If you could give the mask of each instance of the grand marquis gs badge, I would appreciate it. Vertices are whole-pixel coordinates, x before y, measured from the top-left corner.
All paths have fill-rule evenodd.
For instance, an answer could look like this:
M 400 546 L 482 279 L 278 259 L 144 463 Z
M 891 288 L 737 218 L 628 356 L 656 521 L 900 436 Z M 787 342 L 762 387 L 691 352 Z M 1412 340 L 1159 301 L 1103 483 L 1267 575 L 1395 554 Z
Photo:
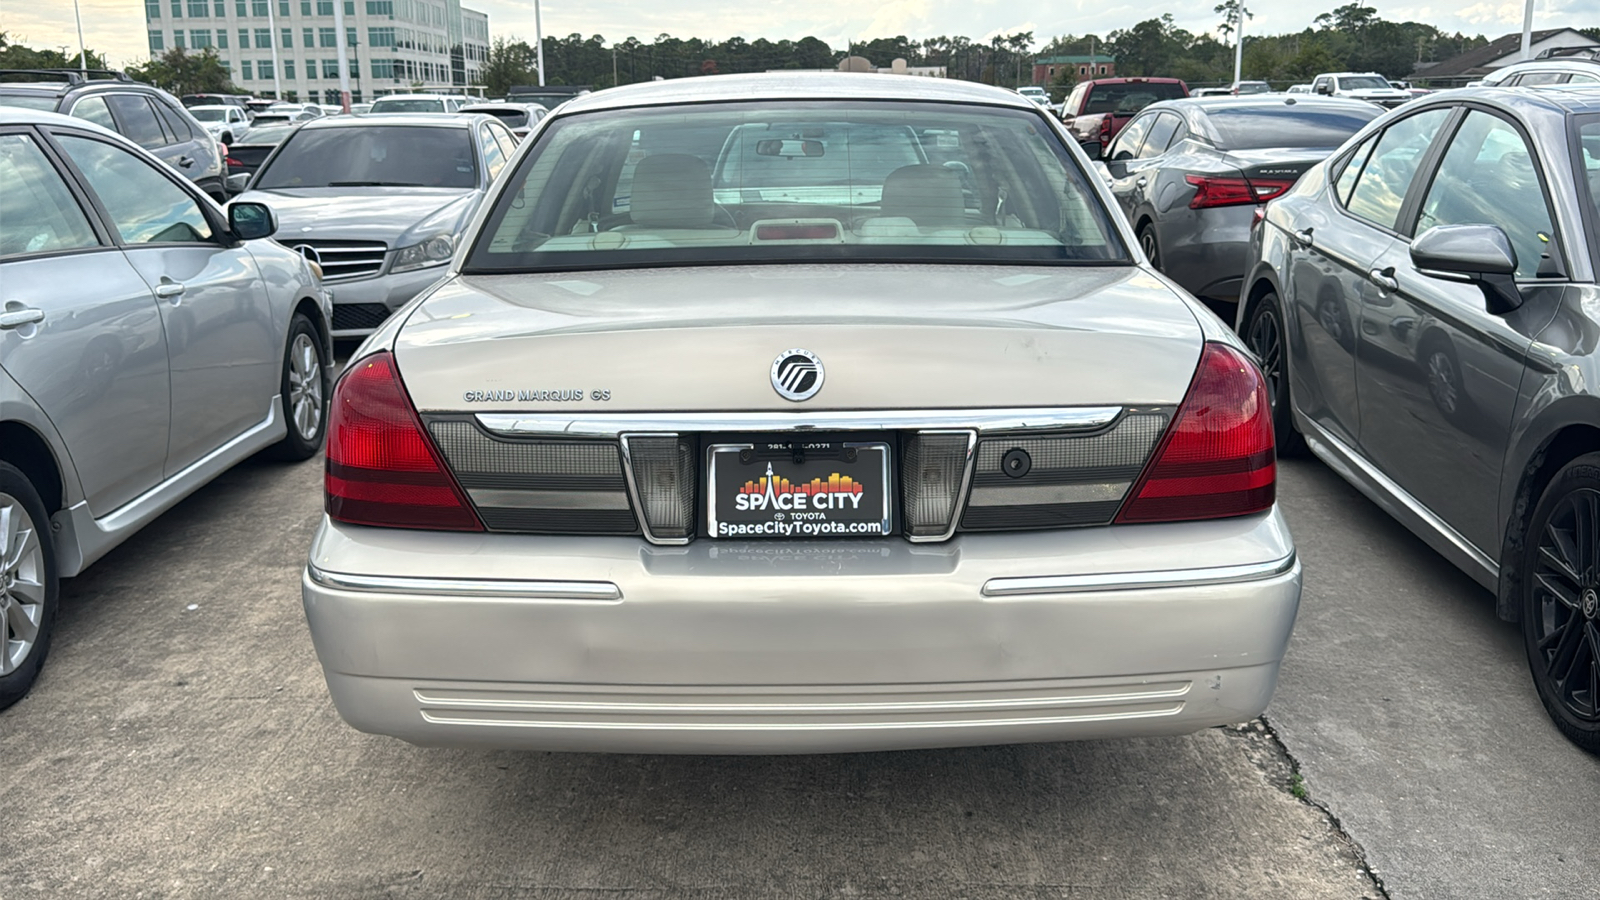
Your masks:
M 771 367 L 771 382 L 777 393 L 786 399 L 797 402 L 809 399 L 819 392 L 824 380 L 824 368 L 819 358 L 808 350 L 793 348 L 779 354 Z

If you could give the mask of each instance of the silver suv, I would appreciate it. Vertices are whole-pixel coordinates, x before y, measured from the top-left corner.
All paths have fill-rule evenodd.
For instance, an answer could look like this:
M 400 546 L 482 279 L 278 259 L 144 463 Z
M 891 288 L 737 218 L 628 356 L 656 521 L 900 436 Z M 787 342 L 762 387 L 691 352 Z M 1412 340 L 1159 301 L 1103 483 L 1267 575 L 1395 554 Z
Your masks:
M 0 710 L 24 696 L 40 671 L 50 643 L 59 579 L 77 574 L 151 520 L 235 463 L 267 447 L 287 459 L 307 459 L 319 452 L 325 431 L 331 302 L 309 262 L 270 240 L 276 219 L 265 205 L 235 202 L 225 211 L 150 154 L 108 129 L 54 113 L 0 108 Z

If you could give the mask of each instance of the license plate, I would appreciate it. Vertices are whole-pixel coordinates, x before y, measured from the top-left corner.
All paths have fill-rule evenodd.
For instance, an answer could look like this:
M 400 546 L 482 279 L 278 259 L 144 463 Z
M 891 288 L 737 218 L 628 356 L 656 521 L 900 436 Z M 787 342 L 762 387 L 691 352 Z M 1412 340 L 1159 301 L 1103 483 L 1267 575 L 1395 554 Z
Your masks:
M 718 444 L 710 447 L 708 475 L 708 527 L 713 538 L 814 538 L 881 537 L 892 533 L 890 447 L 883 442 L 802 442 L 794 445 L 775 443 Z

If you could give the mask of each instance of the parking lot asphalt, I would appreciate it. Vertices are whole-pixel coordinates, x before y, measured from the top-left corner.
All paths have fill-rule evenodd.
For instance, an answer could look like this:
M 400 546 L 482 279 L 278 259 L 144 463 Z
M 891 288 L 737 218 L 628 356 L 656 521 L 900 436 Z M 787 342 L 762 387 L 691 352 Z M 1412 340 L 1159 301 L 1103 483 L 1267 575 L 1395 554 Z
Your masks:
M 1291 763 L 1261 728 L 1214 729 L 1181 738 L 813 757 L 707 758 L 473 752 L 418 748 L 348 729 L 331 707 L 301 614 L 297 580 L 320 509 L 320 466 L 250 462 L 219 478 L 65 587 L 52 660 L 32 695 L 0 717 L 0 900 L 67 897 L 1097 897 L 1380 897 L 1353 846 L 1324 810 L 1295 798 Z M 1496 622 L 1487 596 L 1314 461 L 1285 464 L 1281 490 L 1305 560 L 1308 590 L 1279 694 L 1267 717 L 1301 767 L 1312 800 L 1331 810 L 1396 897 L 1594 896 L 1597 764 L 1556 737 L 1527 684 L 1514 629 Z

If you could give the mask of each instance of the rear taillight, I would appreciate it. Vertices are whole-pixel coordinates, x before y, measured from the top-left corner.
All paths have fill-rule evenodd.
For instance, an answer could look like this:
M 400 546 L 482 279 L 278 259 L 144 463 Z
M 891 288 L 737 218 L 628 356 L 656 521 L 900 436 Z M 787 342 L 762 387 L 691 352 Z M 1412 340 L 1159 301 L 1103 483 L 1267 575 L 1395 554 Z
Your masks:
M 1113 137 L 1112 130 L 1113 124 L 1111 115 L 1107 114 L 1101 118 L 1099 126 L 1098 139 L 1103 148 L 1108 146 Z
M 1258 206 L 1253 212 L 1250 227 L 1252 234 L 1261 224 L 1265 218 L 1265 206 Z
M 1294 181 L 1260 179 L 1252 180 L 1240 177 L 1221 177 L 1190 174 L 1186 176 L 1186 181 L 1197 189 L 1189 204 L 1190 209 L 1197 209 L 1263 203 L 1280 195 L 1293 186 Z
M 225 159 L 226 164 L 233 167 L 244 167 L 244 163 L 230 156 L 226 156 Z
M 329 423 L 325 485 L 327 513 L 335 520 L 352 524 L 436 530 L 479 531 L 484 529 L 422 427 L 401 382 L 391 353 L 380 352 L 353 363 L 334 391 Z
M 1121 524 L 1221 518 L 1261 512 L 1272 507 L 1275 497 L 1275 452 L 1270 409 L 1265 383 L 1256 365 L 1241 352 L 1225 344 L 1207 343 L 1187 394 L 1163 440 L 1132 491 L 1116 521 Z

